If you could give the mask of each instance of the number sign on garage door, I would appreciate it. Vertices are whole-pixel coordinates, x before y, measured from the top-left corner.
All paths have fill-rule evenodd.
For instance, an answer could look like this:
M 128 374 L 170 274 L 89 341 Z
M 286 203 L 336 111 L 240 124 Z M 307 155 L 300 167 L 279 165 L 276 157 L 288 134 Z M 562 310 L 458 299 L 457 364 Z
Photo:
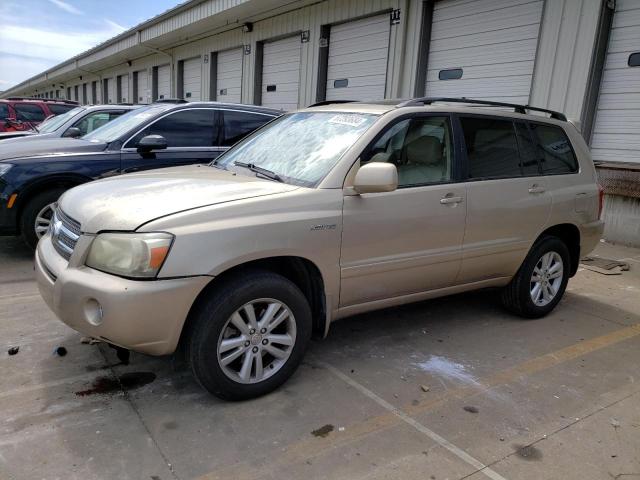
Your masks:
M 594 160 L 607 161 L 640 162 L 640 67 L 634 59 L 640 58 L 640 3 L 636 0 L 617 0 L 600 89 L 595 123 L 591 140 L 592 154 Z
M 183 94 L 185 99 L 189 101 L 201 101 L 201 61 L 199 56 L 195 58 L 189 59 L 183 61 Z
M 157 89 L 158 99 L 164 99 L 170 97 L 170 74 L 171 74 L 169 65 L 165 65 L 158 67 L 157 72 L 158 78 Z
M 298 108 L 298 98 L 300 77 L 301 49 L 301 40 L 299 35 L 263 44 L 263 51 L 262 80 L 261 104 L 268 107 L 284 110 L 293 110 Z
M 242 85 L 243 61 L 243 48 L 234 49 L 223 51 L 217 53 L 217 68 L 216 99 L 221 102 L 234 103 L 241 103 Z
M 434 7 L 425 90 L 427 96 L 465 97 L 498 100 L 526 104 L 529 99 L 539 32 L 543 8 L 543 0 L 478 0 L 463 2 L 456 0 L 444 0 L 435 3 Z
M 326 95 L 326 100 L 373 100 L 385 98 L 386 77 L 390 32 L 390 21 L 389 14 L 385 14 L 332 26 L 330 32 Z

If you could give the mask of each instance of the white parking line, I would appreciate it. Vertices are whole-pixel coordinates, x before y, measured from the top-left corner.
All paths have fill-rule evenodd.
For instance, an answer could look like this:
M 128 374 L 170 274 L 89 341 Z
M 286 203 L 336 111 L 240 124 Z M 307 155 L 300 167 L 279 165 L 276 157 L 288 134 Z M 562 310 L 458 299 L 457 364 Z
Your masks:
M 393 414 L 446 449 L 465 462 L 477 469 L 477 471 L 484 474 L 493 480 L 507 480 L 502 476 L 435 432 L 431 430 L 414 419 L 403 411 L 397 408 L 361 384 L 329 364 L 322 362 L 315 362 L 321 365 L 346 383 L 356 389 L 379 405 Z

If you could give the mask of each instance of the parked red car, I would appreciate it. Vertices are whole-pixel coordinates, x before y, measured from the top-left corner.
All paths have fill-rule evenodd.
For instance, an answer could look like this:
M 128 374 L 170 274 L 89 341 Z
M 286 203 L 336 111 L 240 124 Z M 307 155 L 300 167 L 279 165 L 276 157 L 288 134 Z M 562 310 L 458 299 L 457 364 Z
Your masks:
M 10 97 L 6 99 L 0 99 L 0 132 L 6 132 L 30 130 L 49 116 L 60 114 L 78 106 L 78 102 L 68 100 L 54 99 L 38 99 L 26 97 Z

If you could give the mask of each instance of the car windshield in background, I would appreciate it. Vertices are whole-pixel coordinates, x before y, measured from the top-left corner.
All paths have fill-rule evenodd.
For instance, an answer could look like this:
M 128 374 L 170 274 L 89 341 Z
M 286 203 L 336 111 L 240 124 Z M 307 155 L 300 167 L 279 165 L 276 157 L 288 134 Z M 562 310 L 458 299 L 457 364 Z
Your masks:
M 59 128 L 68 120 L 77 114 L 83 111 L 85 109 L 81 107 L 76 107 L 64 113 L 59 115 L 53 116 L 43 122 L 39 125 L 37 127 L 38 132 L 43 133 L 48 133 L 53 132 Z
M 173 105 L 165 104 L 157 104 L 139 108 L 131 111 L 113 120 L 82 137 L 82 139 L 97 142 L 111 142 L 116 140 L 124 134 L 142 124 L 163 111 L 170 109 Z
M 285 181 L 306 186 L 314 186 L 327 175 L 347 149 L 376 121 L 377 115 L 369 114 L 328 112 L 301 112 L 283 116 L 248 137 L 219 158 L 215 165 L 228 169 L 244 164 L 272 172 Z

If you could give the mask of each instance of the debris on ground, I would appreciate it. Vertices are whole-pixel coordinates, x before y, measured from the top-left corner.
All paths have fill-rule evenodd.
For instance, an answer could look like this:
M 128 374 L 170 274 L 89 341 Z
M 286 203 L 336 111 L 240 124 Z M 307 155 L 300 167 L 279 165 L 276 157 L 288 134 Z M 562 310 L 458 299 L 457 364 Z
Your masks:
M 100 340 L 93 337 L 81 337 L 80 341 L 83 345 L 84 344 L 94 345 L 100 343 L 102 342 Z
M 58 355 L 58 356 L 62 357 L 66 356 L 67 353 L 67 349 L 64 347 L 63 346 L 59 346 L 54 350 L 54 354 Z
M 12 356 L 17 354 L 19 351 L 20 346 L 13 346 L 8 349 L 8 355 Z
M 421 385 L 421 387 L 420 387 L 423 392 L 428 392 L 430 391 L 430 387 L 425 385 Z
M 585 257 L 581 259 L 581 266 L 591 271 L 605 275 L 620 275 L 624 271 L 629 271 L 630 267 L 629 263 L 619 261 L 600 257 Z
M 616 429 L 620 427 L 620 423 L 617 419 L 613 418 L 610 419 L 610 424 Z
M 470 413 L 474 413 L 475 414 L 479 413 L 479 409 L 477 407 L 473 406 L 464 406 L 463 409 L 464 410 Z
M 330 424 L 327 424 L 311 432 L 313 436 L 324 438 L 328 436 L 334 429 L 334 426 Z

